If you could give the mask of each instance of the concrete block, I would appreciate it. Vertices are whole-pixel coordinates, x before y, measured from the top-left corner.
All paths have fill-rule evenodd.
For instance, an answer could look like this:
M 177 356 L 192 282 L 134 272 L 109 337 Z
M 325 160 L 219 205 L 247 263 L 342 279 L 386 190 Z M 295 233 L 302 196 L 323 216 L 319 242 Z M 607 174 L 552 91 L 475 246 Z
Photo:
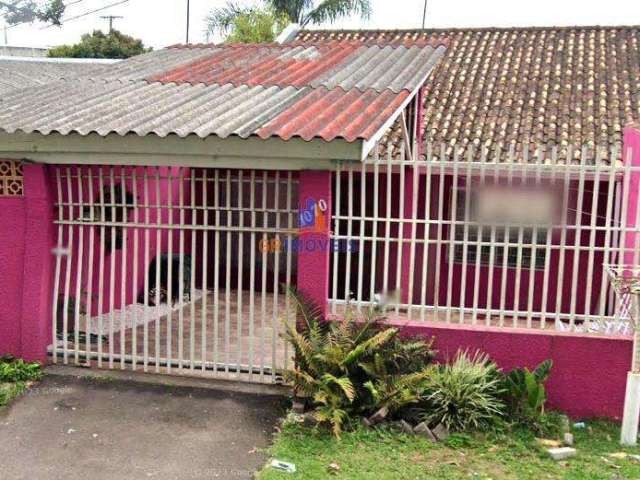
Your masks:
M 576 449 L 569 447 L 562 447 L 560 448 L 552 448 L 547 450 L 550 457 L 554 460 L 558 461 L 567 459 L 575 456 L 577 452 Z

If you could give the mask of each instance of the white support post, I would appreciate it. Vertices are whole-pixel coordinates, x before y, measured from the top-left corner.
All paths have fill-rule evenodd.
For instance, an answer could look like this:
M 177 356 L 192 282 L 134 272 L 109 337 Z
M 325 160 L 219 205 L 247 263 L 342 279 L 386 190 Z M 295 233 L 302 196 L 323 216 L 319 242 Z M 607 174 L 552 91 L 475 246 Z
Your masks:
M 626 392 L 620 443 L 625 446 L 633 446 L 637 445 L 640 410 L 640 372 L 629 372 L 627 378 Z

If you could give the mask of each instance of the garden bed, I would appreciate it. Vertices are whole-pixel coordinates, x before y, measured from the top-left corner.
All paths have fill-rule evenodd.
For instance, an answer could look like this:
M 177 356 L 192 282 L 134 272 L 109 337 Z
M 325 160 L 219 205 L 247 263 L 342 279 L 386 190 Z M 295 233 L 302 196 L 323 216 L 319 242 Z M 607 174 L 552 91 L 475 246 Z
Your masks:
M 435 443 L 423 438 L 405 434 L 385 427 L 374 429 L 359 428 L 351 432 L 343 432 L 341 440 L 336 440 L 329 432 L 290 424 L 284 427 L 270 450 L 271 458 L 295 464 L 297 471 L 293 474 L 278 471 L 267 465 L 257 477 L 261 480 L 286 479 L 298 478 L 308 480 L 331 478 L 339 478 L 347 480 L 384 479 L 507 479 L 615 479 L 640 478 L 640 462 L 631 455 L 640 455 L 640 448 L 620 448 L 619 443 L 619 426 L 603 421 L 586 422 L 586 429 L 573 429 L 577 456 L 564 461 L 554 461 L 549 458 L 544 447 L 538 442 L 533 434 L 523 429 L 508 430 L 500 433 L 472 434 L 452 434 L 446 442 Z

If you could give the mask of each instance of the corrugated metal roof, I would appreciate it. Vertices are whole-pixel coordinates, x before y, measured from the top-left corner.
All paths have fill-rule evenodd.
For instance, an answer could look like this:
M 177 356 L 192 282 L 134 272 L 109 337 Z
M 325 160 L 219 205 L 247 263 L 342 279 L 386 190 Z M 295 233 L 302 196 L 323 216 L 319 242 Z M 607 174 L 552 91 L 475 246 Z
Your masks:
M 272 85 L 301 87 L 305 86 L 350 89 L 356 88 L 362 91 L 370 88 L 380 91 L 389 89 L 397 93 L 403 90 L 413 91 L 424 78 L 425 67 L 432 67 L 444 52 L 444 46 L 435 47 L 430 45 L 365 45 L 360 42 L 330 42 L 325 44 L 305 45 L 286 45 L 262 44 L 240 47 L 236 45 L 220 46 L 208 55 L 193 62 L 162 74 L 150 77 L 149 81 L 158 81 L 163 83 L 220 84 L 231 83 L 235 85 Z M 184 53 L 184 49 L 169 49 Z
M 420 85 L 443 54 L 444 47 L 400 45 L 389 47 L 352 42 L 348 44 L 330 44 L 282 46 L 269 45 L 173 48 L 136 57 L 82 78 L 52 83 L 36 90 L 24 90 L 10 94 L 0 100 L 0 129 L 9 132 L 79 134 L 95 133 L 105 136 L 111 133 L 166 136 L 173 134 L 183 137 L 190 135 L 227 137 L 233 135 L 245 138 L 253 135 L 265 138 L 275 136 L 287 140 L 295 136 L 308 140 L 319 138 L 329 141 L 340 138 L 350 141 L 371 139 Z M 287 69 L 272 69 L 278 62 L 287 62 Z
M 26 60 L 18 59 L 0 59 L 0 95 L 4 95 L 14 90 L 43 85 L 62 79 L 69 79 L 74 78 L 80 75 L 91 74 L 97 74 L 107 66 L 102 64 L 87 62 L 83 63 L 58 61 L 40 60 L 35 60 L 30 58 Z

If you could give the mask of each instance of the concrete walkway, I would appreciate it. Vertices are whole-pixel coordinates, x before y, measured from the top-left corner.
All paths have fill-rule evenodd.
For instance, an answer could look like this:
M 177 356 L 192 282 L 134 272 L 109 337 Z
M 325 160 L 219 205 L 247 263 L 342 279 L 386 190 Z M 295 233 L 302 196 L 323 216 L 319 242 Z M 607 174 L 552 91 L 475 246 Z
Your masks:
M 254 472 L 264 464 L 266 457 L 258 450 L 268 446 L 282 403 L 282 397 L 127 382 L 116 380 L 53 376 L 47 378 L 8 408 L 0 410 L 0 476 L 3 480 L 34 479 L 42 480 L 55 479 L 159 479 L 163 480 L 232 479 L 252 478 Z

